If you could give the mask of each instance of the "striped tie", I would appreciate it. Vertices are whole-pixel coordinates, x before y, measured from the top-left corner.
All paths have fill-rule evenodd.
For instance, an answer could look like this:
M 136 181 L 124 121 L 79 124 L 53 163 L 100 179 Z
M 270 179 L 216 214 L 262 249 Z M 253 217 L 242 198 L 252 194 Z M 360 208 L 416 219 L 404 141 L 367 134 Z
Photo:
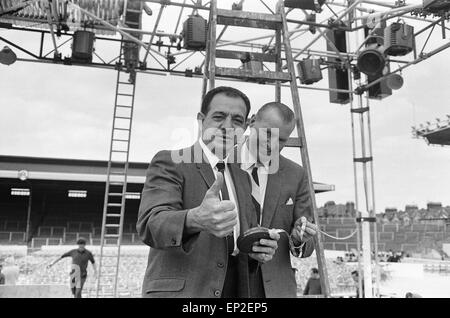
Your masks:
M 252 200 L 255 207 L 255 209 L 257 216 L 257 221 L 259 225 L 261 221 L 261 195 L 260 190 L 258 173 L 258 169 L 257 165 L 255 165 L 251 172 L 252 178 Z

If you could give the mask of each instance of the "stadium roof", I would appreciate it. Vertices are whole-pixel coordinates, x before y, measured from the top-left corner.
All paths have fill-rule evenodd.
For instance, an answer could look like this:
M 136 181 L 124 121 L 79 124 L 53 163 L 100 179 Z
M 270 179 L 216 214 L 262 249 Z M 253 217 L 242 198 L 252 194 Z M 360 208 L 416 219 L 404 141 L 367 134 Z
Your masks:
M 450 145 L 450 126 L 447 127 L 438 129 L 437 129 L 433 131 L 429 132 L 422 133 L 421 136 L 425 138 L 429 144 L 444 145 Z
M 415 137 L 421 137 L 425 139 L 429 144 L 440 145 L 450 145 L 450 115 L 449 119 L 445 126 L 443 125 L 441 120 L 433 129 L 431 124 L 424 128 L 414 129 L 414 133 Z
M 75 181 L 90 182 L 106 182 L 106 177 L 108 161 L 90 160 L 70 159 L 48 158 L 36 157 L 8 156 L 0 155 L 0 178 L 18 179 L 22 170 L 28 179 L 45 180 Z M 146 170 L 150 163 L 134 162 L 130 162 L 128 172 L 128 183 L 144 184 L 145 180 Z M 334 185 L 331 185 L 314 182 L 314 188 L 316 193 L 334 191 Z

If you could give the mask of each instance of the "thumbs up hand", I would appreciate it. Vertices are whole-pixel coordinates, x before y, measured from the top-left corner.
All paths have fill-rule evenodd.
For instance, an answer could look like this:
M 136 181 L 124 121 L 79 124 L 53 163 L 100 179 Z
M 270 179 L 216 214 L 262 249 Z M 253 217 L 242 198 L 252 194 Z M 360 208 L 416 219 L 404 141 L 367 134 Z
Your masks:
M 189 233 L 192 233 L 200 231 L 206 231 L 218 237 L 225 237 L 233 232 L 233 228 L 237 223 L 237 213 L 235 210 L 235 204 L 228 200 L 220 200 L 220 190 L 222 189 L 224 182 L 223 174 L 219 173 L 216 180 L 206 193 L 200 206 L 189 210 L 186 217 L 186 227 Z

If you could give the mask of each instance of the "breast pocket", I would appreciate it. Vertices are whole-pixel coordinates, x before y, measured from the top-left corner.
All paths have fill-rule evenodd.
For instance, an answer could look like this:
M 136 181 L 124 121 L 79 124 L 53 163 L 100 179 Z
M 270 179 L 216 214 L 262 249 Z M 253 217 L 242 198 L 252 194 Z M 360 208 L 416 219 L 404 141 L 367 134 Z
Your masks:
M 276 221 L 278 222 L 277 226 L 286 230 L 290 230 L 293 223 L 294 215 L 294 207 L 293 203 L 292 205 L 281 204 L 278 209 Z

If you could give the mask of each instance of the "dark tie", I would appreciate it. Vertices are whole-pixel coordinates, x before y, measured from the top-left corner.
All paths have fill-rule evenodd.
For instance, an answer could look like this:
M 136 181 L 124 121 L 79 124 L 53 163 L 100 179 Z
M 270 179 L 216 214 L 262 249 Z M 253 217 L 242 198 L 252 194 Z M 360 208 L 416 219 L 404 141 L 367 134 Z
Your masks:
M 257 220 L 258 224 L 260 224 L 260 220 L 261 210 L 260 202 L 252 195 L 252 201 L 255 207 L 255 211 L 257 216 Z M 255 165 L 251 173 L 253 179 L 257 186 L 259 187 L 259 183 L 258 172 L 257 174 L 258 167 Z
M 255 166 L 254 167 L 252 170 L 252 177 L 256 184 L 259 186 L 259 180 L 257 170 L 258 172 L 258 168 L 259 167 Z
M 222 200 L 230 200 L 229 194 L 226 183 L 225 178 L 224 172 L 225 170 L 225 163 L 221 161 L 216 164 L 216 166 L 219 172 L 223 174 L 224 180 L 223 186 L 221 190 L 222 196 Z M 228 252 L 230 254 L 232 254 L 234 250 L 234 235 L 232 234 L 226 237 L 227 242 Z

